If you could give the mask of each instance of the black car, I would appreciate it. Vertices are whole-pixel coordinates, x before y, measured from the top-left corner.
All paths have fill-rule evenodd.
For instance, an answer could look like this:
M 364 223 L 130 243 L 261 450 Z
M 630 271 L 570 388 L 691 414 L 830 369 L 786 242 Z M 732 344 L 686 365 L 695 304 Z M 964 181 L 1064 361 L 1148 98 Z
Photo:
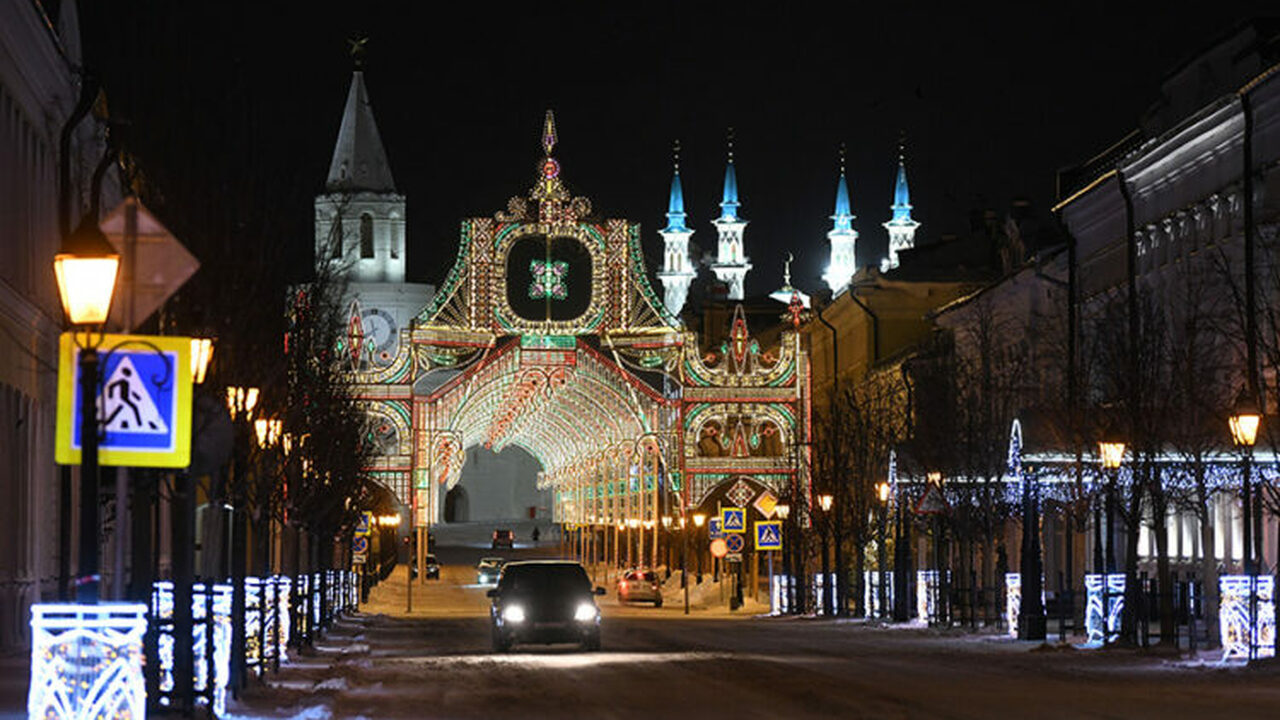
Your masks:
M 428 554 L 425 558 L 425 577 L 428 579 L 439 579 L 440 575 L 440 567 L 437 559 L 434 554 Z
M 504 567 L 497 586 L 486 594 L 492 599 L 491 614 L 492 640 L 494 652 L 505 652 L 518 643 L 578 643 L 586 650 L 598 650 L 600 646 L 600 613 L 593 596 L 606 594 L 603 588 L 593 588 L 584 568 L 580 563 L 569 561 L 524 561 L 509 563 Z

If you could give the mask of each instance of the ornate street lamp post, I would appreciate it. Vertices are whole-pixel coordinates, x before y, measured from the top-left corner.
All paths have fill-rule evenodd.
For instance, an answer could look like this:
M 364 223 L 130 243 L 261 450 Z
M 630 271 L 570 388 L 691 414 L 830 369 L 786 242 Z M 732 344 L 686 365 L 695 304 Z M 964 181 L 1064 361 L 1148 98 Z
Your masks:
M 1255 659 L 1257 650 L 1257 592 L 1258 566 L 1262 561 L 1261 541 L 1263 530 L 1261 523 L 1261 498 L 1256 500 L 1257 512 L 1255 517 L 1252 484 L 1252 453 L 1262 417 L 1246 386 L 1241 392 L 1229 420 L 1229 428 L 1235 445 L 1241 449 L 1242 461 L 1242 513 L 1243 567 L 1249 589 L 1249 660 Z
M 1095 506 L 1095 560 L 1101 560 L 1099 573 L 1107 574 L 1115 572 L 1114 539 L 1115 487 L 1126 447 L 1125 443 L 1113 434 L 1106 436 L 1098 442 L 1101 464 L 1107 475 L 1107 483 L 1105 494 L 1106 517 L 1105 522 L 1105 545 L 1099 535 L 1101 530 L 1097 506 Z
M 782 503 L 776 506 L 775 511 L 783 525 L 783 580 L 784 586 L 782 591 L 787 613 L 792 614 L 796 613 L 795 601 L 796 597 L 794 587 L 795 583 L 792 572 L 792 553 L 790 532 L 788 520 L 790 512 L 790 504 Z
M 877 486 L 877 492 L 880 505 L 879 532 L 877 547 L 878 556 L 877 561 L 878 576 L 877 591 L 877 616 L 884 618 L 888 617 L 887 610 L 887 552 L 886 543 L 888 504 L 891 489 L 889 483 L 881 481 Z
M 697 536 L 694 543 L 697 560 L 696 561 L 696 580 L 697 584 L 702 584 L 702 548 L 700 544 L 701 538 L 701 529 L 706 522 L 707 516 L 702 513 L 696 513 L 692 516 Z
M 830 617 L 832 613 L 832 585 L 830 578 L 829 553 L 828 554 L 829 515 L 834 499 L 831 494 L 820 494 L 818 498 L 818 504 L 823 512 L 822 522 L 819 528 L 820 532 L 822 580 L 822 589 L 823 595 L 822 600 L 823 616 Z
M 84 332 L 83 345 L 76 334 L 76 343 L 80 349 L 78 361 L 80 392 L 81 497 L 79 575 L 76 584 L 78 602 L 97 603 L 99 582 L 98 511 L 99 472 L 98 465 L 99 432 L 96 403 L 99 369 L 98 347 L 102 339 L 100 330 L 108 317 L 119 266 L 119 256 L 91 218 L 86 217 L 78 229 L 64 239 L 62 250 L 55 256 L 54 267 L 61 303 L 71 325 Z

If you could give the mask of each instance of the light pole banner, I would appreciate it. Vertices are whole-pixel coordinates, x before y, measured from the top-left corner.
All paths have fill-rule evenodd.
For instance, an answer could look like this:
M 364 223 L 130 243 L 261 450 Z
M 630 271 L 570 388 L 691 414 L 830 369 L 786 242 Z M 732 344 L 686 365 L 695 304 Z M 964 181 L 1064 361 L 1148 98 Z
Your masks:
M 186 468 L 190 463 L 192 402 L 191 339 L 187 337 L 105 334 L 99 347 L 99 370 L 97 404 L 99 439 L 99 465 L 110 466 Z M 75 465 L 81 462 L 81 419 L 84 402 L 79 381 L 79 350 L 72 333 L 62 333 L 60 340 L 55 458 L 59 464 Z

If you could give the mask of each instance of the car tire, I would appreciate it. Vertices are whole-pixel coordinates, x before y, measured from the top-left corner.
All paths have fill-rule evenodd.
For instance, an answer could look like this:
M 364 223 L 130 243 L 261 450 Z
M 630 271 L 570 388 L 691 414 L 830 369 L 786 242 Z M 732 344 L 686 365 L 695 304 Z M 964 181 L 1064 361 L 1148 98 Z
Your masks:
M 591 652 L 595 652 L 601 650 L 601 642 L 598 632 L 585 639 L 582 646 L 584 651 Z
M 661 598 L 654 600 L 654 607 L 656 608 L 660 608 L 663 606 L 663 602 Z

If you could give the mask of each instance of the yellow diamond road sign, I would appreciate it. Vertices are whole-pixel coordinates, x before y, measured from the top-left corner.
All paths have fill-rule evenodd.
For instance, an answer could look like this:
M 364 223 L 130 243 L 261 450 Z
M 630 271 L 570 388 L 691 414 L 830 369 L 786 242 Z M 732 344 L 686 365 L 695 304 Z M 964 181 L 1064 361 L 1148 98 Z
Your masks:
M 753 507 L 766 519 L 772 518 L 775 513 L 778 502 L 777 498 L 770 490 L 764 490 L 756 499 L 753 503 Z
M 97 406 L 99 441 L 99 464 L 105 466 L 185 468 L 190 464 L 192 401 L 193 396 L 190 351 L 191 338 L 186 337 L 105 334 L 99 346 Z M 63 333 L 60 339 L 55 457 L 59 464 L 79 464 L 81 460 L 81 386 L 79 382 L 79 350 L 71 333 Z

